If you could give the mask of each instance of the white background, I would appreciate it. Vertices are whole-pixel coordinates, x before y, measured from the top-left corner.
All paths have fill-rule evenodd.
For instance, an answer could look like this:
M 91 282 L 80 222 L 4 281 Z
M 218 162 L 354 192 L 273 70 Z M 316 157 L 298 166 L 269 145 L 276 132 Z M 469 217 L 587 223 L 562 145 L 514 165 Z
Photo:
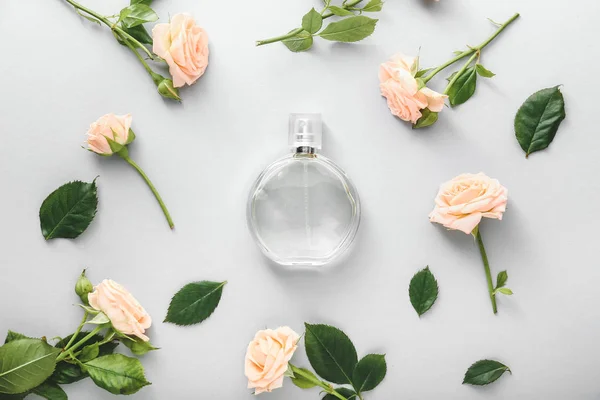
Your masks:
M 598 334 L 600 327 L 597 249 L 600 141 L 596 120 L 599 2 L 592 0 L 441 0 L 439 4 L 418 0 L 387 0 L 374 35 L 358 45 L 335 44 L 318 40 L 310 53 L 293 54 L 280 44 L 256 48 L 253 41 L 288 32 L 317 1 L 155 0 L 155 7 L 163 22 L 177 12 L 190 12 L 210 35 L 210 68 L 195 86 L 182 90 L 183 105 L 163 100 L 133 55 L 117 44 L 108 30 L 82 19 L 62 0 L 8 1 L 0 3 L 2 62 L 0 66 L 0 169 L 2 225 L 0 232 L 0 333 L 11 329 L 33 336 L 68 335 L 82 317 L 72 287 L 83 266 L 94 283 L 110 277 L 131 290 L 155 319 L 149 334 L 160 350 L 142 357 L 151 382 L 131 399 L 250 399 L 242 369 L 246 346 L 258 329 L 288 325 L 301 333 L 304 321 L 333 324 L 349 333 L 361 356 L 371 352 L 387 353 L 388 377 L 367 399 L 461 399 L 598 399 L 600 395 Z M 250 185 L 263 168 L 286 151 L 289 112 L 321 112 L 326 125 L 324 153 L 344 168 L 359 189 L 364 214 L 355 249 L 343 265 L 317 272 L 288 271 L 267 265 L 246 229 L 245 206 Z M 482 63 L 498 75 L 490 80 L 479 79 L 476 95 L 465 105 L 443 111 L 433 129 L 412 131 L 409 125 L 391 116 L 378 89 L 377 66 L 395 53 L 421 54 L 422 66 L 437 66 L 467 44 L 478 44 L 494 31 L 487 17 L 503 22 L 517 11 L 523 16 L 483 51 Z M 481 227 L 494 274 L 507 268 L 514 297 L 499 299 L 499 315 L 492 315 L 479 254 L 471 237 L 427 222 L 439 184 L 463 172 L 481 172 L 499 179 L 509 190 L 509 207 L 503 221 L 485 221 Z M 71 179 L 90 181 L 98 175 L 100 207 L 94 222 L 79 239 L 44 241 L 39 229 L 38 208 L 48 193 Z M 158 205 L 142 180 L 122 159 L 99 157 L 81 149 L 89 123 L 105 113 L 132 113 L 137 139 L 129 151 L 158 186 L 177 226 L 170 232 Z M 513 134 L 513 118 L 520 104 L 534 91 L 562 83 L 568 114 L 550 148 L 526 159 Z M 182 285 L 195 280 L 229 280 L 216 313 L 201 325 L 185 328 L 162 323 L 170 298 Z M 440 297 L 430 312 L 419 319 L 409 303 L 407 291 L 411 275 L 428 264 L 440 283 Z M 514 373 L 483 389 L 460 385 L 468 365 L 485 357 L 508 363 Z M 284 388 L 260 397 L 275 400 L 318 399 L 318 390 L 302 391 L 286 380 Z M 71 398 L 112 399 L 89 380 L 65 387 Z M 117 13 L 126 0 L 88 0 L 83 3 L 105 14 Z M 432 81 L 432 88 L 442 91 L 448 71 Z M 308 365 L 302 347 L 294 358 L 297 365 Z

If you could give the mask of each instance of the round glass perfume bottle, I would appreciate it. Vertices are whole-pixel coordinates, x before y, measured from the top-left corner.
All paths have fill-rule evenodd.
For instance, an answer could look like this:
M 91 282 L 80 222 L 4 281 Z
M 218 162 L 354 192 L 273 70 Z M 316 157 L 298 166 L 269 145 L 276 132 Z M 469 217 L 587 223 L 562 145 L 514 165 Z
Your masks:
M 344 253 L 350 247 L 358 230 L 360 219 L 360 201 L 355 187 L 341 168 L 319 153 L 322 143 L 322 126 L 320 114 L 290 114 L 289 142 L 291 153 L 269 165 L 258 177 L 251 190 L 247 207 L 247 216 L 249 228 L 259 247 L 268 258 L 281 265 L 294 265 L 321 266 L 332 262 Z

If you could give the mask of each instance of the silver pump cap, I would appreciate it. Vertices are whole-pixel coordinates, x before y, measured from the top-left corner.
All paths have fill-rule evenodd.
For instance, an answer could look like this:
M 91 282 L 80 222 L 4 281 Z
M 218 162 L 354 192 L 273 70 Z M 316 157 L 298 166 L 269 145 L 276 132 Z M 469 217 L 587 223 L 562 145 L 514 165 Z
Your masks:
M 321 149 L 322 145 L 322 123 L 321 114 L 315 113 L 296 113 L 294 114 L 290 114 L 289 123 L 289 144 L 292 149 L 302 148 Z

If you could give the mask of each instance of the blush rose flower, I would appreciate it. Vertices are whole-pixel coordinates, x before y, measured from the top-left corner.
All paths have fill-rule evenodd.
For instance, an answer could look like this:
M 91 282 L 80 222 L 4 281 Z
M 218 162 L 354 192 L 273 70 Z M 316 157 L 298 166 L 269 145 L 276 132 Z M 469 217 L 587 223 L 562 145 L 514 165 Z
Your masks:
M 96 121 L 90 125 L 87 135 L 88 150 L 92 151 L 98 154 L 108 156 L 112 155 L 113 151 L 110 146 L 109 141 L 110 140 L 120 145 L 125 145 L 131 142 L 135 137 L 131 131 L 132 117 L 130 114 L 120 116 L 110 113 L 101 117 Z
M 472 233 L 483 217 L 501 220 L 506 207 L 508 196 L 508 190 L 500 184 L 498 180 L 493 179 L 482 173 L 476 174 L 462 174 L 441 185 L 439 192 L 435 199 L 435 207 L 429 216 L 431 222 L 439 223 L 452 230 L 459 230 L 467 234 Z
M 153 41 L 153 52 L 165 60 L 169 66 L 169 71 L 173 78 L 173 84 L 175 88 L 181 87 L 186 84 L 191 85 L 203 75 L 208 65 L 209 51 L 207 34 L 201 27 L 197 26 L 192 16 L 188 14 L 175 14 L 169 23 L 156 24 L 152 31 Z
M 381 93 L 387 100 L 388 106 L 392 114 L 403 120 L 415 124 L 421 118 L 422 114 L 421 110 L 427 108 L 431 111 L 436 112 L 442 111 L 445 100 L 448 96 L 436 92 L 426 87 L 419 88 L 419 83 L 415 77 L 418 67 L 418 58 L 397 54 L 388 61 L 380 65 L 379 76 Z
M 245 361 L 245 374 L 248 379 L 248 388 L 255 388 L 255 394 L 259 394 L 265 392 L 270 392 L 274 389 L 282 387 L 284 375 L 288 368 L 288 364 L 297 348 L 297 343 L 300 337 L 295 331 L 288 327 L 280 327 L 274 330 L 268 329 L 257 332 L 253 340 L 248 346 Z
M 94 291 L 88 294 L 88 298 L 90 306 L 95 309 L 104 313 L 109 319 L 113 327 L 123 334 L 136 336 L 144 341 L 149 341 L 149 338 L 144 334 L 146 329 L 150 328 L 152 321 L 150 316 L 135 298 L 121 285 L 111 280 L 104 280 L 94 288 Z

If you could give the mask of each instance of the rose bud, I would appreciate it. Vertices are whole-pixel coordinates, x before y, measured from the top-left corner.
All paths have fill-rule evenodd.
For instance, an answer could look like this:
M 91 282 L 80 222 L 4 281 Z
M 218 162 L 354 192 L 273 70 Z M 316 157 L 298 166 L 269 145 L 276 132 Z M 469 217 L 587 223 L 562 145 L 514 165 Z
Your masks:
M 84 269 L 81 274 L 75 286 L 75 291 L 85 305 L 89 305 L 88 297 L 88 293 L 91 293 L 93 290 L 93 286 L 90 280 L 86 277 L 85 272 L 86 270 Z

